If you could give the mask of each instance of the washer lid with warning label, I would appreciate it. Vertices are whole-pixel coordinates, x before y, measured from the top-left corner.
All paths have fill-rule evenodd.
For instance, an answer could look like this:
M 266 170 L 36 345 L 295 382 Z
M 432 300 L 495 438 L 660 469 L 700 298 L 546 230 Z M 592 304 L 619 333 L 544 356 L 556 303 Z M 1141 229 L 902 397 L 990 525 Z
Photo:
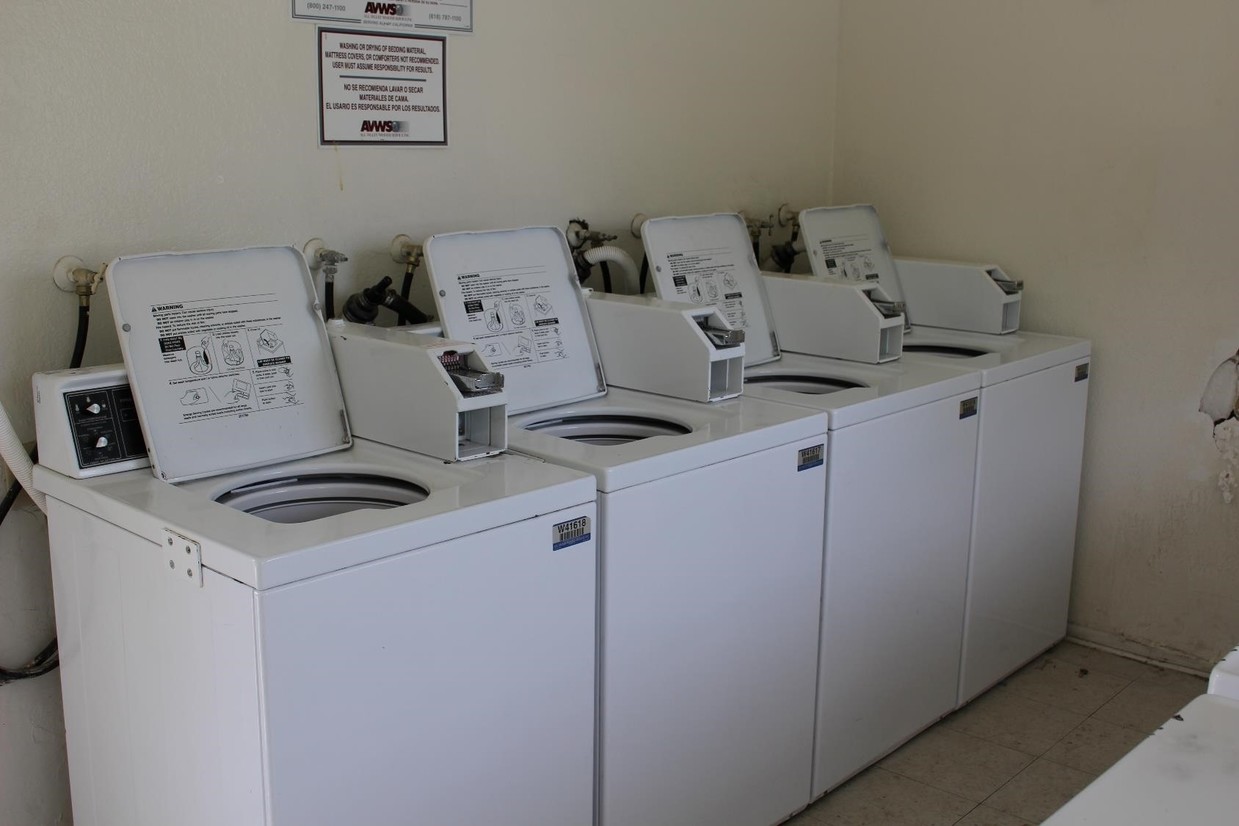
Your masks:
M 124 358 L 155 475 L 169 482 L 212 476 L 345 448 L 351 443 L 340 386 L 324 326 L 316 310 L 314 288 L 303 255 L 292 247 L 264 247 L 225 251 L 157 254 L 118 258 L 107 269 L 106 280 Z
M 876 280 L 891 299 L 897 301 L 904 300 L 895 264 L 875 207 L 865 204 L 847 206 L 811 208 L 800 212 L 801 234 L 814 274 L 863 282 Z
M 551 226 L 522 229 L 442 234 L 431 237 L 425 244 L 427 269 L 445 337 L 472 341 L 490 368 L 504 374 L 510 414 L 534 410 L 604 395 L 607 390 L 597 349 L 570 250 L 562 231 Z
M 646 221 L 642 228 L 642 236 L 657 293 L 661 299 L 716 306 L 734 327 L 745 331 L 745 365 L 764 364 L 779 358 L 780 352 L 771 311 L 745 222 L 737 213 L 701 216 L 657 218 Z

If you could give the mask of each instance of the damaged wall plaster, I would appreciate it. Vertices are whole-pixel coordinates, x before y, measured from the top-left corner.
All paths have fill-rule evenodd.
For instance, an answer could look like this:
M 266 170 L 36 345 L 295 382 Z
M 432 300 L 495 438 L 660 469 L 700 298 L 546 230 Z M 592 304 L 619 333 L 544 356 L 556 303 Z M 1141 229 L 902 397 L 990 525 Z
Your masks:
M 1218 475 L 1217 484 L 1225 503 L 1230 504 L 1234 502 L 1237 476 L 1239 469 L 1239 422 L 1235 421 L 1239 413 L 1239 352 L 1218 365 L 1207 383 L 1200 404 L 1200 411 L 1211 418 L 1214 425 L 1213 435 L 1214 443 L 1224 462 L 1224 467 Z

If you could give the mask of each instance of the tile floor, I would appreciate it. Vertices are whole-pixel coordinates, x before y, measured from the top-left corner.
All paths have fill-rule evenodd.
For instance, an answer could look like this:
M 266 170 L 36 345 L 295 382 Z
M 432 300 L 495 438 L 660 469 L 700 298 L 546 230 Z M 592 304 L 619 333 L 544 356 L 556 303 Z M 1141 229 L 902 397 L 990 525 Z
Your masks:
M 961 710 L 948 717 L 788 821 L 786 826 L 952 826 L 1022 826 L 1040 823 L 1190 701 L 1205 691 L 1206 680 L 1128 660 L 1066 641 Z

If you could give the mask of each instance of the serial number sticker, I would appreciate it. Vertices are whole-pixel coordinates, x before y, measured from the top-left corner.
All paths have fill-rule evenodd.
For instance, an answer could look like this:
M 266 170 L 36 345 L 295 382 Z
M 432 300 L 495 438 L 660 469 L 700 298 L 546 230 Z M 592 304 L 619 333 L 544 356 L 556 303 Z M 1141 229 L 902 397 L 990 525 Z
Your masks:
M 1075 369 L 1075 382 L 1079 382 L 1089 378 L 1089 363 L 1078 364 Z
M 961 420 L 977 415 L 978 409 L 978 399 L 974 397 L 960 401 L 959 414 Z
M 823 444 L 802 449 L 798 451 L 797 466 L 797 472 L 803 471 L 823 465 L 825 452 Z
M 552 529 L 552 551 L 558 551 L 588 541 L 591 537 L 591 522 L 590 517 L 586 516 L 555 524 Z

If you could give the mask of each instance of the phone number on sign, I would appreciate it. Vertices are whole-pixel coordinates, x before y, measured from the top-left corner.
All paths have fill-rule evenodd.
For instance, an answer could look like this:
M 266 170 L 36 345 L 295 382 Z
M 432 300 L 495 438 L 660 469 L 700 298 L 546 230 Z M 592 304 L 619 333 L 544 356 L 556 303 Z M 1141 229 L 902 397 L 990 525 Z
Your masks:
M 435 13 L 429 13 L 429 19 L 433 21 L 456 22 L 463 22 L 463 16 L 458 15 Z
M 342 12 L 347 10 L 345 5 L 339 4 L 316 2 L 310 2 L 305 5 L 308 10 L 338 11 Z

